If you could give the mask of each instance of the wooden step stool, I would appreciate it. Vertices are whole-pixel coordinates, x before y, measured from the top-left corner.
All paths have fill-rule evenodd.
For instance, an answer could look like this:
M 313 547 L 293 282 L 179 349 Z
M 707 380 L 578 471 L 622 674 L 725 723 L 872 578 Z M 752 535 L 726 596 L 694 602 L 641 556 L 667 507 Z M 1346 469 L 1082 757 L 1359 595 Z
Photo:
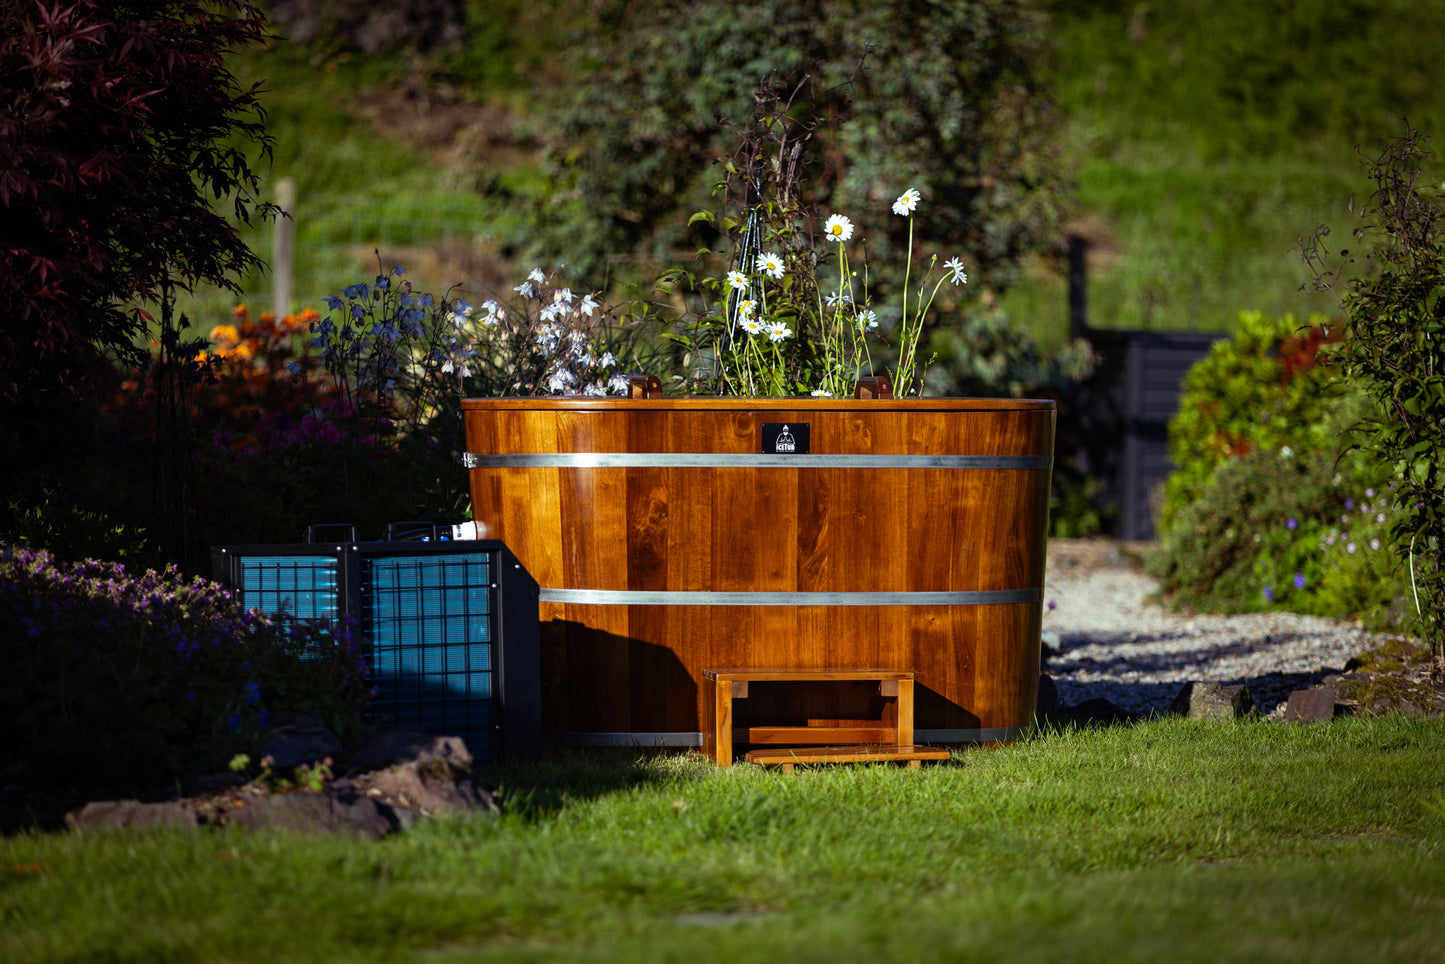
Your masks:
M 888 700 L 881 723 L 861 726 L 754 726 L 747 729 L 745 742 L 752 744 L 823 744 L 822 748 L 801 749 L 784 747 L 755 750 L 746 755 L 751 763 L 782 763 L 787 772 L 795 762 L 854 762 L 862 760 L 905 760 L 916 766 L 922 759 L 946 759 L 949 751 L 913 746 L 914 694 L 914 675 L 911 671 L 818 669 L 704 669 L 703 752 L 721 767 L 733 763 L 733 700 L 747 698 L 749 682 L 877 681 L 880 695 Z

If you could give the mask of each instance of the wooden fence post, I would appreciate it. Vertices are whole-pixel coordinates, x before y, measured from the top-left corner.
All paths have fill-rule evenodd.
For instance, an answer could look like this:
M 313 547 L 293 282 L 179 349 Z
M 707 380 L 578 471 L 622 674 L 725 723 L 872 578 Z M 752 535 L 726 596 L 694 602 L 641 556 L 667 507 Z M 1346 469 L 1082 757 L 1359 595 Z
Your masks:
M 295 229 L 294 211 L 297 201 L 295 182 L 291 177 L 281 177 L 276 186 L 276 203 L 281 210 L 274 222 L 272 261 L 272 290 L 273 312 L 278 320 L 290 313 L 292 290 Z

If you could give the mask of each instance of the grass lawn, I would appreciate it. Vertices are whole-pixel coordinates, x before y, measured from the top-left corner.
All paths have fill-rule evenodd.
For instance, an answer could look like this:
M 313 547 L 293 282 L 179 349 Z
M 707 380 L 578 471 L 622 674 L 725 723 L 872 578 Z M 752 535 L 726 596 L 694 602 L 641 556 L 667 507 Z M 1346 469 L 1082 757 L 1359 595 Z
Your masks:
M 440 820 L 376 843 L 231 832 L 20 836 L 0 843 L 0 961 L 483 961 L 494 960 L 883 961 L 1445 961 L 1445 722 L 1390 717 L 1349 719 L 1306 727 L 1165 720 L 1114 729 L 1054 732 L 1004 748 L 960 751 L 952 762 L 915 771 L 882 766 L 802 770 L 790 777 L 744 765 L 719 771 L 696 756 L 649 756 L 630 751 L 555 751 L 543 766 L 494 771 L 509 804 L 506 817 Z

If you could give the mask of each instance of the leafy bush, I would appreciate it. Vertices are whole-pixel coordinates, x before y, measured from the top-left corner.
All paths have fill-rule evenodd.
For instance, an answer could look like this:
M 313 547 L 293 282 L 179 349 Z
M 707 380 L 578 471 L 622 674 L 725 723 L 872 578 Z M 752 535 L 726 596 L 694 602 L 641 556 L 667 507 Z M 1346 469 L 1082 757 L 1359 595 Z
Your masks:
M 1388 535 L 1398 555 L 1408 560 L 1416 624 L 1433 651 L 1432 678 L 1445 681 L 1445 474 L 1440 457 L 1445 448 L 1445 372 L 1440 363 L 1440 345 L 1445 336 L 1445 196 L 1423 169 L 1429 151 L 1419 144 L 1420 133 L 1407 125 L 1406 131 L 1376 158 L 1368 158 L 1370 177 L 1376 186 L 1356 234 L 1374 244 L 1366 259 L 1373 271 L 1366 277 L 1342 278 L 1343 264 L 1331 271 L 1324 266 L 1318 244 L 1322 232 L 1304 246 L 1305 257 L 1321 286 L 1339 296 L 1348 317 L 1349 337 L 1341 353 L 1343 371 L 1372 402 L 1361 432 L 1363 443 L 1390 476 L 1402 503 Z
M 1003 287 L 1013 280 L 1022 257 L 1053 242 L 1065 203 L 1057 147 L 1058 113 L 1041 77 L 1045 17 L 1031 4 L 815 4 L 793 0 L 671 1 L 644 6 L 614 1 L 599 5 L 597 34 L 583 36 L 567 61 L 583 66 L 567 89 L 571 99 L 549 120 L 550 172 L 556 184 L 539 241 L 590 276 L 635 255 L 673 266 L 714 237 L 688 229 L 689 214 L 707 207 L 715 180 L 712 163 L 728 156 L 735 137 L 718 118 L 738 124 L 749 115 L 759 78 L 776 71 L 779 87 L 790 90 L 806 78 L 822 92 L 809 136 L 790 144 L 786 163 L 809 167 L 807 206 L 847 212 L 871 210 L 911 186 L 936 203 L 920 224 L 915 243 L 922 252 L 968 252 L 978 282 Z M 880 225 L 869 241 L 882 263 L 901 266 L 909 229 L 900 222 Z
M 10 543 L 46 549 L 61 562 L 74 562 L 89 558 L 116 560 L 132 564 L 154 561 L 155 549 L 147 543 L 144 532 L 136 527 L 117 522 L 103 511 L 74 501 L 69 490 L 46 484 L 35 498 L 11 497 L 0 509 L 0 534 Z
M 91 561 L 59 566 L 47 552 L 0 546 L 0 645 L 6 672 L 0 675 L 0 701 L 5 705 L 3 745 L 41 773 L 63 778 L 72 785 L 121 781 L 153 782 L 222 769 L 237 750 L 253 749 L 277 711 L 316 711 L 340 736 L 356 731 L 369 691 L 367 666 L 348 627 L 288 625 L 245 611 L 229 592 L 202 580 L 183 581 L 175 569 L 129 574 L 124 565 Z
M 1258 313 L 1243 313 L 1234 338 L 1219 343 L 1187 375 L 1179 412 L 1170 426 L 1171 455 L 1177 468 L 1166 484 L 1158 547 L 1148 565 L 1174 603 L 1216 612 L 1244 612 L 1280 608 L 1298 612 L 1390 623 L 1399 618 L 1400 569 L 1380 548 L 1374 516 L 1395 512 L 1392 500 L 1375 496 L 1375 486 L 1388 491 L 1380 472 L 1349 443 L 1364 400 L 1325 361 L 1339 334 L 1318 317 L 1303 325 L 1289 315 L 1275 320 Z
M 1170 453 L 1175 469 L 1166 484 L 1160 527 L 1167 528 L 1176 513 L 1202 496 L 1217 466 L 1258 449 L 1277 451 L 1288 445 L 1296 453 L 1340 451 L 1339 429 L 1349 424 L 1340 408 L 1355 410 L 1359 400 L 1333 370 L 1322 364 L 1321 350 L 1338 339 L 1338 329 L 1331 330 L 1326 319 L 1316 316 L 1303 323 L 1290 314 L 1276 319 L 1257 312 L 1240 313 L 1233 338 L 1216 342 L 1206 358 L 1192 366 L 1185 379 L 1178 413 L 1169 426 Z
M 1197 499 L 1181 507 L 1160 535 L 1159 549 L 1148 558 L 1150 571 L 1161 578 L 1161 588 L 1174 604 L 1211 612 L 1234 613 L 1281 609 L 1308 614 L 1360 618 L 1379 625 L 1399 617 L 1400 571 L 1380 545 L 1373 516 L 1389 512 L 1384 500 L 1357 502 L 1331 456 L 1318 452 L 1297 455 L 1287 447 L 1278 450 L 1258 448 L 1220 464 Z

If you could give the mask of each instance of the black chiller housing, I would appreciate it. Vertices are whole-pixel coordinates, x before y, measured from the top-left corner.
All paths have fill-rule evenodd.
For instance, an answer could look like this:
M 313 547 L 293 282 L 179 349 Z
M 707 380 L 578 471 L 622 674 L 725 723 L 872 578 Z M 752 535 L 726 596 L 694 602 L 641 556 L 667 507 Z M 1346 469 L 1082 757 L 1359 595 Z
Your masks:
M 503 543 L 493 540 L 437 541 L 402 541 L 389 528 L 386 541 L 359 542 L 352 527 L 343 541 L 316 541 L 311 527 L 305 543 L 212 547 L 213 578 L 240 594 L 243 605 L 269 615 L 298 620 L 353 620 L 360 633 L 376 690 L 370 705 L 370 721 L 380 727 L 419 726 L 429 732 L 463 736 L 476 760 L 536 761 L 541 755 L 540 673 L 538 639 L 538 584 Z

